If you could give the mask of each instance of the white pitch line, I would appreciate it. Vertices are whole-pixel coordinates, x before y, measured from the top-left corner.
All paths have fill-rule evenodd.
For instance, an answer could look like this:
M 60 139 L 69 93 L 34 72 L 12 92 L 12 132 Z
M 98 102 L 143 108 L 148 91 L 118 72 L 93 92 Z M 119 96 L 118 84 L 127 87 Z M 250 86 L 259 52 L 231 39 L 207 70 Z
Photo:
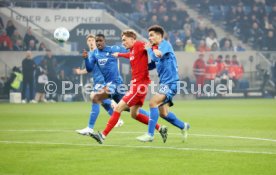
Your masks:
M 276 142 L 276 139 L 266 138 L 251 137 L 241 136 L 234 136 L 220 135 L 202 134 L 188 134 L 191 136 L 202 137 L 206 137 L 223 138 L 239 139 L 246 140 L 254 140 L 263 141 Z M 73 130 L 39 130 L 33 129 L 35 130 L 0 130 L 0 132 L 76 132 Z M 121 134 L 142 134 L 145 132 L 125 132 L 115 131 L 112 133 Z M 170 133 L 170 132 L 167 134 L 172 135 L 180 135 L 180 133 Z
M 78 146 L 97 147 L 109 147 L 128 148 L 133 148 L 152 149 L 159 149 L 170 150 L 189 151 L 194 151 L 211 152 L 215 152 L 232 153 L 251 154 L 257 154 L 272 155 L 276 155 L 276 152 L 270 152 L 254 151 L 250 151 L 234 150 L 214 149 L 194 148 L 186 148 L 174 147 L 154 146 L 149 146 L 129 145 L 120 145 L 102 144 L 104 145 L 96 144 L 82 144 L 54 142 L 41 142 L 21 141 L 7 141 L 2 140 L 0 143 L 7 144 L 22 144 L 41 145 L 57 145 L 74 146 Z

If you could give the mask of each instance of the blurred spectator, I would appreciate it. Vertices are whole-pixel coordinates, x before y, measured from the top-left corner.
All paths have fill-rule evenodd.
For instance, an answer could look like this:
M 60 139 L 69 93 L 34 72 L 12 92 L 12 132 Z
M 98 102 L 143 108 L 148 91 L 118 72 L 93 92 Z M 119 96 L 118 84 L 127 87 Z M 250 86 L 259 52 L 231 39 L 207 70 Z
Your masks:
M 230 55 L 226 55 L 225 57 L 225 61 L 223 62 L 226 64 L 224 64 L 226 72 L 227 71 L 228 71 L 231 64 Z
M 276 21 L 276 2 L 273 6 L 272 11 L 269 15 L 269 19 L 270 23 L 273 23 L 273 21 Z
M 11 91 L 16 92 L 20 92 L 20 86 L 23 79 L 23 76 L 19 68 L 15 66 L 16 67 L 13 67 L 11 75 L 7 81 L 7 83 L 9 86 Z
M 274 31 L 273 30 L 269 30 L 267 33 L 267 37 L 266 35 L 263 41 L 262 48 L 262 49 L 268 51 L 276 51 L 276 38 L 274 34 Z
M 207 52 L 211 50 L 212 49 L 208 48 L 204 40 L 200 40 L 199 46 L 198 49 L 199 52 Z
M 233 51 L 233 47 L 232 49 L 231 44 L 229 40 L 225 40 L 224 44 L 221 48 L 221 51 Z
M 216 61 L 217 65 L 217 75 L 221 75 L 222 73 L 225 69 L 225 65 L 223 61 L 223 56 L 221 55 L 219 55 Z
M 221 46 L 224 46 L 225 42 L 225 41 L 229 41 L 230 43 L 230 47 L 233 47 L 233 43 L 232 40 L 229 35 L 226 35 L 226 36 L 222 38 L 219 42 L 220 47 Z
M 27 49 L 29 47 L 30 41 L 31 40 L 33 40 L 35 42 L 35 46 L 38 42 L 38 41 L 34 35 L 32 34 L 32 30 L 30 26 L 27 30 L 27 32 L 24 37 L 24 44 L 26 47 Z
M 206 38 L 206 43 L 207 47 L 211 48 L 214 43 L 218 44 L 217 45 L 217 47 L 219 47 L 219 43 L 214 32 L 210 31 L 212 32 L 209 32 L 208 36 Z
M 36 44 L 34 40 L 30 40 L 28 46 L 27 44 L 26 50 L 34 51 L 38 51 L 37 50 Z
M 256 16 L 253 18 L 256 18 L 256 20 L 261 21 L 264 15 L 264 11 L 261 11 L 256 4 L 254 4 L 250 13 L 249 16 L 254 17 L 252 16 Z
M 236 15 L 237 15 L 236 7 L 232 7 L 228 14 L 226 16 L 226 24 L 227 28 L 231 29 L 232 30 L 234 29 L 234 25 L 235 27 L 237 23 L 237 19 Z
M 178 30 L 182 28 L 182 24 L 181 20 L 178 20 L 177 15 L 173 15 L 169 24 L 171 27 L 171 29 L 175 29 Z
M 205 79 L 207 84 L 210 84 L 211 80 L 214 80 L 216 78 L 217 72 L 217 65 L 214 59 L 214 56 L 211 54 L 210 54 L 205 67 Z
M 47 69 L 48 80 L 53 82 L 57 84 L 58 82 L 57 75 L 56 70 L 57 72 L 57 64 L 56 60 L 53 56 L 51 50 L 47 49 L 46 51 L 46 55 L 45 55 L 44 59 Z M 51 102 L 56 102 L 57 100 L 57 94 L 55 93 L 51 94 L 46 94 L 48 95 L 48 99 L 46 100 L 49 100 Z
M 253 45 L 253 46 L 255 49 L 259 49 L 260 48 L 260 44 L 262 40 L 264 32 L 261 30 L 258 24 L 259 23 L 254 22 L 252 25 L 252 27 L 249 32 L 249 40 Z
M 13 23 L 12 20 L 8 20 L 7 23 L 6 27 L 6 31 L 8 36 L 11 37 L 16 29 L 16 28 Z
M 13 51 L 23 51 L 24 49 L 22 40 L 18 39 L 19 40 L 16 40 L 13 46 Z
M 229 77 L 233 80 L 235 88 L 238 88 L 239 86 L 239 80 L 242 78 L 243 74 L 243 67 L 239 65 L 239 63 L 237 59 L 237 57 L 238 56 L 234 55 L 232 57 L 231 63 L 229 67 L 228 73 Z
M 46 69 L 46 64 L 42 64 L 45 62 L 42 61 L 42 63 L 36 70 L 36 79 L 37 77 L 36 83 L 37 81 L 36 88 L 36 94 L 35 98 L 36 102 L 47 102 L 47 100 L 45 98 L 45 92 L 44 88 L 45 84 L 49 83 L 48 82 L 48 79 Z
M 44 42 L 41 42 L 38 49 L 40 51 L 46 51 L 47 49 L 47 48 Z
M 192 40 L 190 41 L 194 42 L 194 40 L 191 33 L 191 30 L 188 29 L 184 31 L 184 34 L 185 38 L 183 43 L 186 44 L 188 40 Z
M 0 50 L 5 51 L 7 51 L 12 50 L 13 46 L 12 42 L 8 35 L 7 35 L 6 31 L 2 31 L 1 35 L 0 36 Z
M 238 26 L 237 26 L 238 28 L 236 32 L 237 32 L 236 35 L 241 36 L 239 37 L 243 40 L 241 41 L 247 42 L 247 41 L 249 37 L 249 33 L 248 31 L 250 27 L 251 29 L 251 24 L 253 23 L 250 23 L 250 21 L 247 16 L 244 16 Z
M 174 26 L 172 26 L 171 21 L 172 20 L 170 20 L 168 15 L 164 15 L 161 20 L 160 23 L 161 27 L 162 25 L 166 31 L 170 31 L 173 27 L 174 29 Z
M 205 67 L 204 54 L 199 54 L 199 58 L 194 62 L 193 68 L 193 72 L 196 79 L 196 83 L 197 89 L 198 89 L 200 85 L 202 89 L 205 81 Z
M 13 44 L 16 43 L 17 40 L 22 40 L 23 43 L 23 39 L 18 30 L 14 30 L 13 35 L 12 33 L 11 39 Z
M 22 62 L 22 66 L 23 80 L 22 99 L 22 103 L 26 103 L 27 102 L 26 91 L 27 93 L 27 88 L 28 86 L 29 94 L 29 99 L 31 103 L 35 103 L 36 102 L 33 98 L 34 92 L 33 87 L 34 89 L 34 73 L 36 66 L 32 58 L 32 53 L 31 51 L 27 51 L 26 53 L 26 57 L 25 58 Z
M 195 30 L 193 34 L 193 38 L 197 41 L 199 42 L 200 40 L 205 39 L 207 34 L 206 35 L 206 30 L 205 26 L 203 22 L 200 22 L 196 29 Z M 207 45 L 208 47 L 208 44 Z
M 153 25 L 159 25 L 158 19 L 157 15 L 154 15 L 150 18 L 152 19 L 148 22 L 148 26 Z
M 184 41 L 185 37 L 183 33 L 181 33 L 178 31 L 172 31 L 174 32 L 169 32 L 169 40 L 173 47 L 175 51 L 182 51 L 184 47 Z
M 211 51 L 220 51 L 220 49 L 217 43 L 218 42 L 214 42 L 211 47 Z
M 192 40 L 187 40 L 187 42 L 184 49 L 185 52 L 196 52 L 196 49 L 193 43 L 192 44 Z

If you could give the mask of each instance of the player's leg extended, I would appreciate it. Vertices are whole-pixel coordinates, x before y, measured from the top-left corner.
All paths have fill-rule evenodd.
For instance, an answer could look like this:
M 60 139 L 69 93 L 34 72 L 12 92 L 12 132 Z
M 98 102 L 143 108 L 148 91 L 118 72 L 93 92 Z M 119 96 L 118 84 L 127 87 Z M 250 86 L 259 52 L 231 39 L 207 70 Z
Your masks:
M 108 121 L 106 126 L 102 133 L 92 133 L 89 135 L 99 143 L 102 144 L 104 140 L 109 133 L 114 127 L 118 121 L 120 117 L 122 111 L 123 111 L 127 108 L 128 108 L 127 104 L 123 101 L 121 100 L 115 108 L 113 113 L 109 120 Z
M 187 139 L 188 135 L 188 131 L 190 127 L 189 123 L 185 122 L 184 122 L 178 118 L 177 117 L 174 113 L 170 112 L 169 111 L 169 106 L 170 105 L 166 104 L 159 107 L 160 116 L 167 121 L 173 125 L 179 128 L 180 130 L 181 128 L 181 132 L 183 136 L 183 141 L 184 143 Z
M 159 117 L 159 111 L 158 107 L 166 98 L 167 97 L 163 94 L 156 93 L 158 94 L 154 95 L 150 101 L 150 118 L 148 128 L 148 134 L 152 136 L 154 135 L 154 129 Z
M 110 116 L 112 115 L 113 111 L 112 104 L 111 106 L 112 103 L 110 99 L 105 99 L 101 102 L 103 103 L 101 104 L 103 108 L 107 111 Z
M 158 106 L 163 102 L 166 97 L 165 95 L 161 94 L 156 94 L 150 101 L 150 118 L 148 126 L 148 133 L 145 134 L 141 136 L 137 137 L 137 140 L 144 142 L 149 142 L 153 141 L 154 129 L 158 126 L 157 121 L 158 121 L 159 113 Z M 159 130 L 159 134 L 160 133 L 164 143 L 166 142 L 167 138 L 167 128 L 166 126 L 162 126 L 157 130 Z
M 93 97 L 94 99 L 95 93 L 93 92 L 91 92 L 90 97 L 91 101 L 92 101 L 90 114 L 89 117 L 88 126 L 85 128 L 80 130 L 76 130 L 76 132 L 82 135 L 89 135 L 89 133 L 93 133 L 94 131 L 93 132 L 94 125 L 96 121 L 100 111 L 100 105 L 97 103 L 93 102 Z
M 163 105 L 159 107 L 160 117 L 161 117 L 173 125 L 179 128 L 180 129 L 184 129 L 184 122 L 177 118 L 175 114 L 171 112 L 169 112 L 169 106 L 170 105 L 167 104 Z
M 145 115 L 146 114 L 141 113 L 141 110 L 140 105 L 134 105 L 136 106 L 132 106 L 130 109 L 130 113 L 132 118 L 146 125 L 148 125 L 149 121 L 149 116 Z M 157 123 L 155 127 L 155 129 L 159 131 L 160 127 L 161 126 Z
M 94 125 L 99 115 L 100 109 L 100 104 L 103 100 L 108 98 L 108 95 L 105 93 L 104 92 L 100 93 L 94 93 L 92 92 L 90 96 L 91 97 L 92 105 L 90 114 L 89 123 L 89 128 L 94 128 Z
M 109 133 L 111 131 L 118 121 L 120 117 L 121 113 L 122 112 L 129 107 L 127 105 L 124 101 L 121 100 L 115 108 L 113 113 L 106 126 L 106 127 L 102 133 L 103 133 L 103 136 L 107 136 Z

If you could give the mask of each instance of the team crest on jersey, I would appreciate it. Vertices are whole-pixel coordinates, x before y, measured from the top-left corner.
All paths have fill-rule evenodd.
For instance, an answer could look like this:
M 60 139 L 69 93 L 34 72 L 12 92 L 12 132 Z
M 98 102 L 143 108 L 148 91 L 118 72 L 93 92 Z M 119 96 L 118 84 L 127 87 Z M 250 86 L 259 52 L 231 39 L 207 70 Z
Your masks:
M 98 64 L 101 66 L 105 65 L 107 63 L 108 59 L 109 58 L 100 58 L 102 59 L 98 59 Z

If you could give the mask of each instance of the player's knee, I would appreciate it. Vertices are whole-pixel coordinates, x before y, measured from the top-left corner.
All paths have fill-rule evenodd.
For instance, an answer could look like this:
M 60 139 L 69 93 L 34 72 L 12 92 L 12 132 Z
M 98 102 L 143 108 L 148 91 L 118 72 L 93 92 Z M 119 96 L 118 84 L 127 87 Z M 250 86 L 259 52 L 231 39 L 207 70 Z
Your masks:
M 95 95 L 94 95 L 92 99 L 92 102 L 95 103 L 100 103 L 101 102 L 99 96 Z
M 150 100 L 149 105 L 151 108 L 157 107 L 157 103 L 153 100 Z
M 93 101 L 93 99 L 95 95 L 96 94 L 92 93 L 90 95 L 90 100 Z
M 121 105 L 119 104 L 115 106 L 114 111 L 121 113 L 123 110 Z
M 134 119 L 136 119 L 137 115 L 137 111 L 130 111 L 131 117 Z
M 160 117 L 164 118 L 168 115 L 167 112 L 160 112 Z

